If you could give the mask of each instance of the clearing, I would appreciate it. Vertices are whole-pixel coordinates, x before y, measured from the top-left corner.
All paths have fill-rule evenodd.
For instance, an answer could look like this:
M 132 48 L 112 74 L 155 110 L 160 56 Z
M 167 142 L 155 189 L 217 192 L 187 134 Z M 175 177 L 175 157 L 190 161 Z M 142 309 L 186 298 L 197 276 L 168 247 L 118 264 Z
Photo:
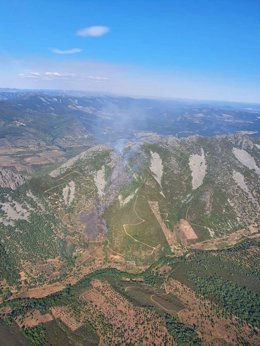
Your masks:
M 74 181 L 70 181 L 63 189 L 63 196 L 64 202 L 66 206 L 71 204 L 74 199 L 75 193 L 75 183 Z
M 175 227 L 178 234 L 182 243 L 186 246 L 188 245 L 189 241 L 195 240 L 198 238 L 195 232 L 192 227 L 188 221 L 184 219 L 180 219 L 180 220 L 176 226 Z
M 234 180 L 241 189 L 245 192 L 246 192 L 250 199 L 252 200 L 254 204 L 258 205 L 258 203 L 251 193 L 248 187 L 245 182 L 244 176 L 241 173 L 234 170 L 233 171 L 233 178 Z
M 204 178 L 206 174 L 207 165 L 206 162 L 203 148 L 201 148 L 201 155 L 196 154 L 192 154 L 189 159 L 189 165 L 191 170 L 192 178 L 192 189 L 194 190 L 198 188 L 198 187 L 202 185 Z
M 234 147 L 232 151 L 233 151 L 233 153 L 237 159 L 238 161 L 251 170 L 255 170 L 258 175 L 260 175 L 260 169 L 257 165 L 254 158 L 246 151 L 243 149 L 236 148 Z
M 150 152 L 151 154 L 151 160 L 150 169 L 153 174 L 156 181 L 157 181 L 161 188 L 162 188 L 161 181 L 162 181 L 163 171 L 163 166 L 161 158 L 159 154 L 155 152 Z
M 99 197 L 102 199 L 104 195 L 104 191 L 106 183 L 105 178 L 105 166 L 103 165 L 101 169 L 97 171 L 95 176 L 94 178 L 95 184 L 97 188 Z

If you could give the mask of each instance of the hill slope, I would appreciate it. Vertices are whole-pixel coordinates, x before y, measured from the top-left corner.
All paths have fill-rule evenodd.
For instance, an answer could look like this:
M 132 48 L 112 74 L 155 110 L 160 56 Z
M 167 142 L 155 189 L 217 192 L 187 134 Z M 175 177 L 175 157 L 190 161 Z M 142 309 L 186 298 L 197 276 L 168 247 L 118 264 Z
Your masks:
M 140 270 L 163 255 L 180 255 L 190 247 L 200 247 L 217 238 L 233 236 L 236 232 L 238 238 L 247 233 L 256 232 L 259 219 L 259 149 L 250 138 L 238 136 L 214 137 L 213 138 L 193 137 L 182 139 L 171 137 L 152 142 L 129 144 L 125 147 L 121 157 L 110 148 L 103 146 L 96 146 L 74 157 L 47 175 L 31 178 L 15 190 L 5 188 L 1 190 L 0 201 L 1 243 L 2 251 L 6 259 L 1 262 L 2 277 L 10 284 L 26 287 L 39 285 L 44 282 L 51 283 L 72 280 L 83 275 L 87 271 L 112 265 L 120 269 L 129 270 Z M 8 269 L 9 264 L 15 269 L 10 273 Z

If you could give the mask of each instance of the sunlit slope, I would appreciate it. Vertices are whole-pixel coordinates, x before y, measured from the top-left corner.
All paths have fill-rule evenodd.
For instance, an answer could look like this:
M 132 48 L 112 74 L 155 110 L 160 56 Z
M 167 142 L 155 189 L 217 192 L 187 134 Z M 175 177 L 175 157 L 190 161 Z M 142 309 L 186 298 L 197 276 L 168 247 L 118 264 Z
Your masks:
M 169 138 L 150 144 L 140 144 L 139 149 L 131 151 L 131 145 L 125 149 L 125 157 L 129 171 L 133 173 L 131 183 L 123 188 L 118 198 L 105 214 L 110 234 L 111 242 L 117 252 L 132 256 L 147 258 L 161 249 L 177 254 L 187 245 L 227 235 L 242 228 L 246 228 L 258 220 L 259 214 L 259 148 L 250 139 L 230 136 L 213 138 L 193 137 L 186 139 Z M 168 246 L 164 246 L 167 239 Z
M 256 232 L 259 219 L 259 142 L 240 136 L 212 137 L 192 137 L 181 139 L 170 137 L 162 138 L 154 136 L 152 140 L 126 144 L 121 154 L 111 148 L 103 146 L 95 146 L 67 161 L 50 173 L 28 179 L 20 186 L 13 190 L 7 187 L 1 189 L 0 231 L 1 235 L 1 282 L 3 291 L 13 285 L 14 292 L 17 288 L 36 287 L 44 283 L 65 285 L 76 281 L 85 274 L 104 267 L 114 267 L 128 271 L 139 271 L 164 255 L 180 256 L 190 247 L 197 248 L 214 248 L 235 243 L 244 236 Z

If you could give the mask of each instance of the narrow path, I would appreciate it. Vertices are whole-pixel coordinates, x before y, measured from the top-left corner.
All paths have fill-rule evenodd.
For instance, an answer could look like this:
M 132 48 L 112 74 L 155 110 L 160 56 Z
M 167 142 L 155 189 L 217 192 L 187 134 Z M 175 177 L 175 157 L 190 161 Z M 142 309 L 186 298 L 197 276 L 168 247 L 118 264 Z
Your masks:
M 137 196 L 134 203 L 133 210 L 136 216 L 140 221 L 140 222 L 133 224 L 123 224 L 123 228 L 126 235 L 136 242 L 137 242 L 143 245 L 152 249 L 153 250 L 152 253 L 156 250 L 156 247 L 154 247 L 135 238 L 130 234 L 128 232 L 126 228 L 128 227 L 126 226 L 137 226 L 145 222 L 146 222 L 146 220 L 140 217 L 136 210 L 136 204 L 138 196 Z
M 123 254 L 119 253 L 112 249 L 110 242 L 111 241 L 107 238 L 106 240 L 108 241 L 108 249 L 109 249 L 114 253 L 117 255 L 122 257 L 125 258 L 125 256 Z
M 124 224 L 122 225 L 125 233 L 126 235 L 136 242 L 137 242 L 153 250 L 152 251 L 151 255 L 156 249 L 156 247 L 150 245 L 139 240 L 134 237 L 127 231 L 127 227 L 130 226 L 137 226 L 145 222 L 146 222 L 146 220 L 140 217 L 136 210 L 136 203 L 138 196 L 137 196 L 134 203 L 133 210 L 136 216 L 140 221 L 140 222 L 133 224 Z M 62 180 L 63 180 L 70 175 L 74 173 L 76 173 L 79 175 L 83 176 L 84 175 L 80 172 L 75 170 L 70 172 L 64 176 L 58 179 L 57 181 Z M 63 185 L 63 181 L 62 183 L 56 185 L 50 188 L 45 190 L 44 193 L 46 193 L 62 185 Z

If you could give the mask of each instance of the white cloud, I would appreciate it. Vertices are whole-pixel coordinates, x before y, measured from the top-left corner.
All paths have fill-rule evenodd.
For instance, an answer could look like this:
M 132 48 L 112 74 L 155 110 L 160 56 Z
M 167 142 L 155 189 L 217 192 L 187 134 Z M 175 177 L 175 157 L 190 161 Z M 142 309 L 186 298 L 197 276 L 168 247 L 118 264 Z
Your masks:
M 88 76 L 87 78 L 91 80 L 95 80 L 100 81 L 105 80 L 109 80 L 109 78 L 108 77 L 96 76 Z
M 18 76 L 22 78 L 26 78 L 39 79 L 41 76 L 39 72 L 30 72 L 26 73 L 19 73 Z
M 52 72 L 48 72 L 48 71 L 44 73 L 45 76 L 60 77 L 73 77 L 76 75 L 73 73 L 68 73 Z
M 53 48 L 49 50 L 52 50 L 50 51 L 56 54 L 63 55 L 69 55 L 78 53 L 82 52 L 82 49 L 78 48 L 74 48 L 66 50 L 56 49 L 58 48 Z
M 80 29 L 77 33 L 78 36 L 89 37 L 87 36 L 94 37 L 98 37 L 102 36 L 106 34 L 110 31 L 110 28 L 106 26 L 90 26 L 92 27 L 88 27 Z
M 17 75 L 21 78 L 27 78 L 43 80 L 65 79 L 68 79 L 76 77 L 77 76 L 73 73 L 67 73 L 53 72 L 47 71 L 42 73 L 38 72 L 34 72 L 20 73 Z
M 0 56 L 0 86 L 8 88 L 49 89 L 82 90 L 86 91 L 148 97 L 147 96 L 185 98 L 231 100 L 235 101 L 260 102 L 260 88 L 252 83 L 247 85 L 242 80 L 235 83 L 231 77 L 205 76 L 189 73 L 188 75 L 172 71 L 157 71 L 145 70 L 137 66 L 113 64 L 105 62 L 80 59 L 56 59 L 52 58 L 44 59 L 35 58 L 17 59 L 4 58 Z

